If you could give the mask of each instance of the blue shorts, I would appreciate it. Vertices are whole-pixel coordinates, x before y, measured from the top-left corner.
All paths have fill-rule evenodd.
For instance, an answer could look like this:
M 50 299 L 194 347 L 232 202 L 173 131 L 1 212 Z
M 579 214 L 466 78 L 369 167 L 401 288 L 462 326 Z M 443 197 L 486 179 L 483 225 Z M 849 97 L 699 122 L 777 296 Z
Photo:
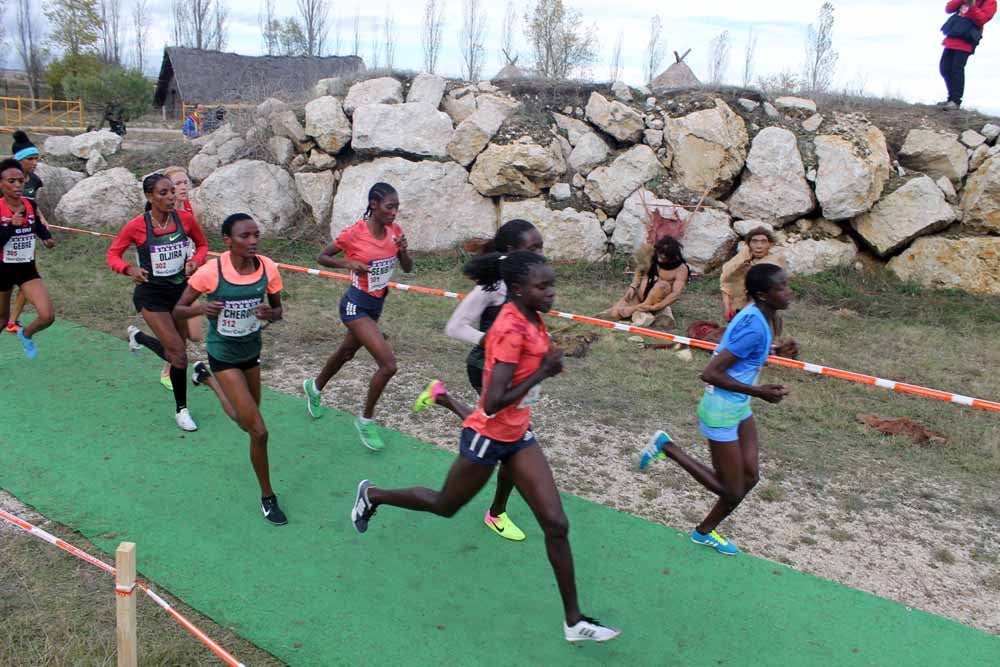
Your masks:
M 718 442 L 734 442 L 739 440 L 738 430 L 740 425 L 747 420 L 752 418 L 752 414 L 736 425 L 724 427 L 712 427 L 707 425 L 699 419 L 699 428 L 702 435 L 711 440 Z
M 534 434 L 529 428 L 521 439 L 515 442 L 504 442 L 488 438 L 470 428 L 463 428 L 460 436 L 459 447 L 460 454 L 475 463 L 486 466 L 494 466 L 505 461 L 523 449 L 537 444 Z
M 343 296 L 339 304 L 339 313 L 342 322 L 350 322 L 364 317 L 368 317 L 377 322 L 381 315 L 385 298 L 375 297 L 351 285 Z

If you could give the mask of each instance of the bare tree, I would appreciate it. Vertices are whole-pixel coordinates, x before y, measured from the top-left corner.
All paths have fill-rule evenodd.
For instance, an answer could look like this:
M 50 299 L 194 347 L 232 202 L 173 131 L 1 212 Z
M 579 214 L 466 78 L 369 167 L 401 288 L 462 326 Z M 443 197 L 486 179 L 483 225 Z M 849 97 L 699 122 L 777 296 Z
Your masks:
M 370 47 L 369 68 L 373 70 L 379 70 L 381 66 L 382 47 L 378 21 L 373 18 L 371 22 L 371 38 Z
M 121 0 L 100 0 L 100 27 L 102 58 L 107 63 L 120 65 L 122 60 L 121 17 Z
M 134 45 L 134 52 L 133 61 L 134 65 L 139 72 L 145 72 L 145 52 L 147 45 L 149 29 L 148 6 L 148 0 L 134 0 L 131 18 L 131 27 L 133 35 Z
M 581 23 L 581 15 L 577 10 L 566 8 L 562 0 L 537 0 L 532 10 L 526 14 L 526 36 L 534 57 L 534 67 L 539 76 L 547 78 L 566 79 L 576 72 L 583 74 L 597 58 L 597 41 L 594 27 L 584 28 Z
M 824 2 L 820 9 L 818 17 L 818 25 L 810 24 L 807 29 L 806 36 L 806 60 L 803 75 L 803 84 L 813 92 L 822 92 L 828 89 L 832 83 L 838 57 L 838 53 L 833 49 L 834 5 L 830 2 Z
M 501 33 L 500 44 L 500 51 L 504 59 L 505 65 L 510 65 L 515 63 L 518 57 L 515 47 L 515 26 L 517 14 L 515 5 L 513 0 L 507 0 Z
M 709 74 L 708 78 L 711 85 L 718 86 L 723 82 L 728 69 L 730 50 L 731 50 L 730 39 L 728 30 L 724 30 L 711 41 L 709 49 L 710 54 L 709 69 Z
M 424 70 L 429 73 L 435 72 L 440 52 L 445 4 L 444 0 L 426 0 L 423 16 L 422 36 L 423 60 Z
M 354 17 L 353 26 L 353 46 L 352 55 L 359 56 L 361 49 L 360 13 L 360 6 L 358 6 Z
M 222 51 L 228 40 L 226 22 L 229 13 L 222 0 L 172 0 L 172 39 L 176 45 L 201 49 L 215 48 Z
M 623 46 L 624 32 L 621 28 L 613 48 L 609 70 L 609 81 L 613 83 L 620 80 L 623 67 L 622 52 Z
M 462 57 L 463 75 L 468 81 L 476 81 L 480 78 L 485 52 L 484 45 L 487 16 L 481 0 L 463 0 L 463 13 L 459 44 Z
M 212 20 L 213 22 L 213 31 L 211 34 L 211 48 L 220 51 L 224 51 L 228 43 L 228 30 L 227 23 L 229 11 L 227 7 L 223 4 L 223 0 L 216 0 L 215 9 Z
M 188 16 L 188 9 L 185 0 L 171 0 L 171 40 L 174 45 L 179 46 L 187 46 L 189 42 L 190 26 L 190 22 Z
M 748 31 L 747 40 L 745 47 L 744 58 L 744 64 L 742 78 L 742 85 L 745 89 L 750 86 L 753 79 L 753 71 L 757 41 L 757 36 L 754 34 L 752 26 Z
M 329 26 L 329 0 L 296 0 L 307 45 L 307 55 L 316 56 L 321 56 L 324 50 Z
M 264 0 L 262 5 L 258 13 L 258 20 L 261 32 L 263 49 L 266 55 L 275 55 L 279 49 L 279 40 L 280 24 L 278 23 L 275 4 L 275 0 Z
M 25 71 L 27 75 L 30 93 L 33 98 L 39 97 L 41 92 L 41 84 L 46 55 L 46 51 L 42 45 L 41 19 L 34 12 L 35 3 L 31 0 L 17 0 L 16 27 L 17 33 L 15 47 Z
M 650 25 L 650 32 L 645 55 L 644 68 L 644 79 L 648 84 L 657 75 L 664 56 L 665 46 L 662 37 L 662 21 L 659 15 L 655 15 L 651 18 Z
M 342 34 L 341 16 L 339 11 L 335 18 L 334 25 L 334 37 L 333 46 L 331 50 L 331 55 L 339 55 L 341 50 Z
M 386 69 L 390 71 L 393 69 L 396 46 L 396 36 L 394 26 L 394 18 L 389 5 L 387 5 L 383 24 L 384 50 Z

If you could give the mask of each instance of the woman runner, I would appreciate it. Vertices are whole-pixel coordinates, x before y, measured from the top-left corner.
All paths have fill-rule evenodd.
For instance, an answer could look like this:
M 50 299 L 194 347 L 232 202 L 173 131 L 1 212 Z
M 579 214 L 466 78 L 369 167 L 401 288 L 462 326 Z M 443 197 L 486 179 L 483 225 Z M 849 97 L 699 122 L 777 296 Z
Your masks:
M 106 261 L 113 271 L 131 277 L 136 284 L 133 294 L 133 303 L 153 332 L 153 336 L 147 335 L 134 326 L 128 326 L 129 349 L 135 353 L 145 346 L 170 364 L 170 379 L 176 406 L 175 422 L 183 431 L 194 431 L 198 429 L 187 407 L 187 388 L 185 380 L 188 363 L 185 340 L 187 334 L 185 322 L 175 322 L 171 312 L 185 290 L 187 279 L 206 259 L 208 247 L 202 229 L 189 213 L 175 210 L 176 196 L 171 179 L 157 172 L 143 179 L 143 189 L 147 199 L 146 211 L 124 225 L 107 250 Z M 122 256 L 130 245 L 136 245 L 139 266 L 130 265 Z M 195 253 L 189 258 L 189 239 L 195 243 Z
M 463 422 L 458 454 L 439 492 L 428 488 L 383 489 L 361 480 L 350 516 L 357 532 L 364 533 L 378 506 L 386 505 L 451 517 L 478 493 L 486 483 L 498 463 L 507 466 L 510 477 L 536 517 L 544 533 L 548 557 L 555 574 L 564 609 L 564 637 L 569 641 L 608 641 L 621 632 L 583 615 L 578 606 L 572 553 L 568 539 L 568 523 L 550 467 L 530 428 L 531 405 L 539 399 L 541 382 L 562 372 L 562 351 L 549 347 L 549 338 L 540 314 L 550 310 L 555 296 L 555 275 L 543 256 L 525 250 L 507 254 L 493 253 L 472 259 L 464 270 L 480 284 L 491 284 L 502 277 L 507 286 L 509 299 L 486 335 L 484 389 L 475 411 Z
M 54 310 L 51 298 L 37 270 L 35 259 L 35 237 L 39 238 L 48 249 L 56 246 L 48 229 L 36 215 L 34 208 L 28 200 L 22 197 L 25 180 L 24 172 L 17 159 L 4 159 L 0 164 L 0 244 L 2 251 L 0 267 L 0 321 L 7 322 L 9 317 L 11 292 L 16 285 L 37 310 L 37 317 L 26 327 L 16 329 L 28 359 L 37 358 L 37 351 L 33 338 L 35 334 L 51 326 L 54 320 Z
M 272 260 L 257 253 L 260 231 L 255 221 L 248 214 L 238 213 L 229 216 L 222 224 L 222 235 L 227 251 L 216 260 L 200 267 L 190 279 L 184 292 L 174 309 L 174 316 L 183 320 L 205 315 L 209 322 L 207 345 L 210 369 L 235 412 L 229 414 L 250 437 L 250 459 L 261 490 L 261 510 L 266 520 L 275 525 L 288 523 L 270 484 L 267 446 L 268 432 L 260 411 L 261 389 L 260 358 L 261 347 L 261 321 L 273 322 L 282 319 L 281 291 L 283 286 L 278 268 Z M 206 300 L 195 303 L 202 294 Z
M 303 380 L 309 414 L 314 418 L 320 417 L 321 393 L 331 378 L 363 347 L 374 357 L 379 367 L 371 379 L 362 416 L 354 419 L 362 444 L 377 452 L 384 447 L 377 425 L 373 420 L 375 406 L 389 380 L 395 375 L 397 367 L 394 352 L 378 325 L 391 277 L 397 261 L 407 274 L 413 270 L 413 261 L 408 253 L 406 236 L 395 222 L 399 207 L 398 195 L 393 187 L 385 183 L 376 183 L 369 191 L 367 208 L 363 218 L 341 232 L 334 241 L 317 258 L 318 263 L 329 268 L 350 269 L 351 285 L 341 299 L 339 307 L 341 320 L 348 329 L 348 333 L 337 350 L 330 356 L 317 378 Z M 335 256 L 342 252 L 346 255 L 342 259 Z
M 502 279 L 485 285 L 477 284 L 457 306 L 444 330 L 448 336 L 473 346 L 467 358 L 467 372 L 470 383 L 478 396 L 482 393 L 482 381 L 485 358 L 485 336 L 507 299 L 506 286 Z M 498 471 L 496 494 L 484 517 L 484 523 L 494 533 L 508 540 L 521 541 L 525 539 L 525 535 L 507 514 L 506 507 L 513 485 L 505 465 L 501 465 Z M 515 219 L 502 224 L 493 240 L 484 248 L 484 252 L 498 251 L 502 253 L 524 250 L 542 254 L 543 246 L 542 236 L 535 226 L 525 220 Z M 431 404 L 437 404 L 447 408 L 463 420 L 472 412 L 472 408 L 451 396 L 440 380 L 432 380 L 418 397 L 414 405 L 414 411 L 419 412 Z
M 708 440 L 712 463 L 711 469 L 681 450 L 663 430 L 655 433 L 640 457 L 639 469 L 643 470 L 656 458 L 668 458 L 676 462 L 697 481 L 719 498 L 702 522 L 691 531 L 691 538 L 695 543 L 709 546 L 726 555 L 736 555 L 740 550 L 716 531 L 717 526 L 737 508 L 759 479 L 757 426 L 750 407 L 751 396 L 777 404 L 790 392 L 786 386 L 777 384 L 754 385 L 759 373 L 772 351 L 787 356 L 796 356 L 798 348 L 793 339 L 786 342 L 781 349 L 772 350 L 773 332 L 778 312 L 787 309 L 792 298 L 787 276 L 780 266 L 759 263 L 748 270 L 745 289 L 755 303 L 742 309 L 734 316 L 712 358 L 699 377 L 707 384 L 698 411 L 701 432 Z
M 44 216 L 38 208 L 36 199 L 39 190 L 43 187 L 44 183 L 35 171 L 40 157 L 39 151 L 24 131 L 18 130 L 13 133 L 12 152 L 14 159 L 19 161 L 24 172 L 25 180 L 22 197 L 30 202 L 36 217 L 47 227 Z M 19 290 L 9 317 L 6 327 L 7 331 L 16 334 L 21 327 L 19 320 L 26 304 L 26 295 Z
M 176 198 L 176 209 L 186 211 L 191 214 L 200 226 L 201 208 L 189 199 L 189 189 L 190 181 L 186 170 L 179 166 L 170 166 L 163 170 L 163 174 L 169 178 L 174 185 Z M 200 342 L 204 340 L 204 328 L 203 317 L 193 317 L 187 321 L 187 340 L 194 342 Z M 203 362 L 197 362 L 194 367 L 194 382 L 197 386 L 203 382 L 215 389 L 208 373 L 208 369 Z M 160 374 L 160 382 L 168 391 L 172 391 L 172 385 L 169 372 L 170 368 L 169 362 L 165 362 Z M 232 418 L 232 413 L 226 411 Z

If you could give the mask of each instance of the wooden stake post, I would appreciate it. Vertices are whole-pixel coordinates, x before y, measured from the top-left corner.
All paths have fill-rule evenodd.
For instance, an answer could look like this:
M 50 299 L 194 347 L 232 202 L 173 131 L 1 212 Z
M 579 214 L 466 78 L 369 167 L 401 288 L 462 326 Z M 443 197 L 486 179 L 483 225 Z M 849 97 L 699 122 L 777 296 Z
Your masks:
M 116 599 L 117 621 L 117 667 L 137 667 L 136 612 L 135 585 L 136 567 L 135 544 L 130 542 L 122 542 L 116 550 Z

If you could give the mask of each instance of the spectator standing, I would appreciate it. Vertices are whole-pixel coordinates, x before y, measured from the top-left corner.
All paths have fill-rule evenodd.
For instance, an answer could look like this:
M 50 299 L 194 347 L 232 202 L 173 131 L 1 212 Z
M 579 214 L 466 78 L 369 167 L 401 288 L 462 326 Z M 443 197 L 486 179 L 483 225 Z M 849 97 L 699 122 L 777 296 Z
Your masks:
M 968 59 L 974 52 L 981 38 L 984 25 L 992 19 L 997 9 L 997 0 L 949 0 L 946 5 L 946 12 L 952 15 L 942 27 L 945 37 L 943 43 L 944 49 L 940 62 L 939 69 L 947 87 L 948 99 L 938 105 L 948 111 L 960 109 L 965 87 L 965 69 Z
M 182 132 L 187 139 L 194 139 L 202 135 L 202 126 L 204 118 L 204 105 L 198 104 L 195 109 L 188 115 L 182 127 Z

